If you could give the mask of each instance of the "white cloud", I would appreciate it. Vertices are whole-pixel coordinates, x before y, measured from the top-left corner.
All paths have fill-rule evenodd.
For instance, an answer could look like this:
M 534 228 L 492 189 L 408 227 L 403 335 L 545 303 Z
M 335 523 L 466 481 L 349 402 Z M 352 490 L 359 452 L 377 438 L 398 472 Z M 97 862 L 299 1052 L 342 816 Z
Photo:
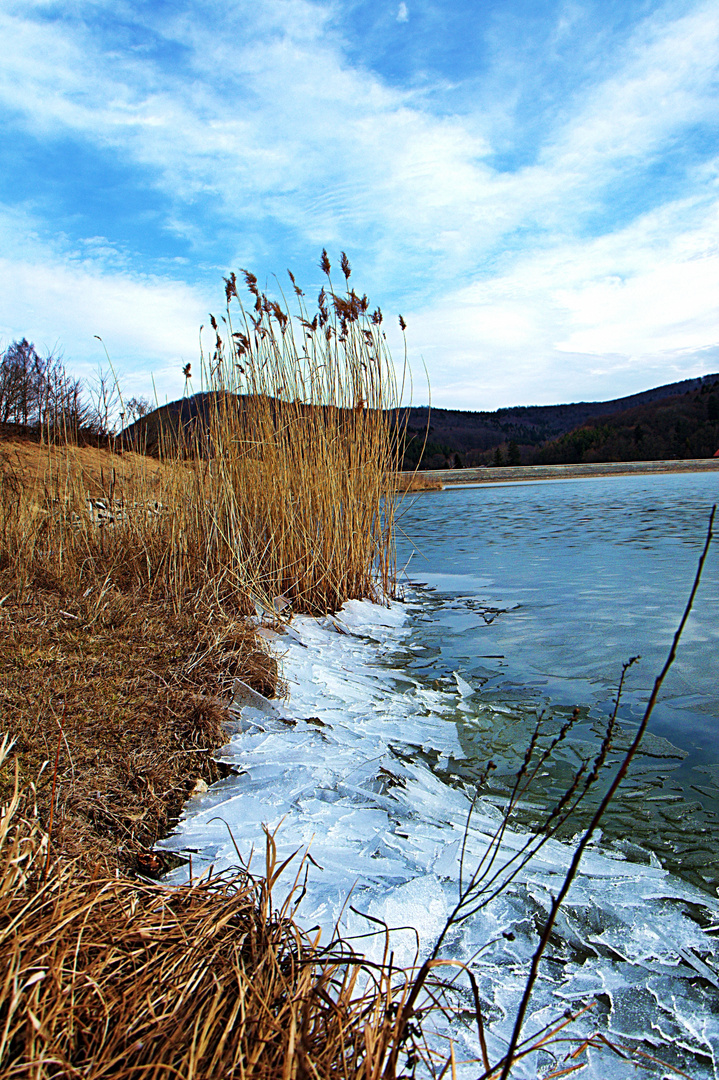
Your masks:
M 717 66 L 719 62 L 719 9 L 711 3 L 683 17 L 666 22 L 647 20 L 627 46 L 618 71 L 599 85 L 592 87 L 583 106 L 546 148 L 543 156 L 553 170 L 570 178 L 577 175 L 588 176 L 598 169 L 602 182 L 628 160 L 641 161 L 659 149 L 672 131 L 698 122 L 716 119 Z
M 545 252 L 528 254 L 517 260 L 509 272 L 468 286 L 447 298 L 445 302 L 407 316 L 415 366 L 419 353 L 439 376 L 433 395 L 436 405 L 458 404 L 463 400 L 478 408 L 575 400 L 601 400 L 636 392 L 654 385 L 719 370 L 719 211 L 715 201 L 692 206 L 677 204 L 649 214 L 621 232 L 586 243 L 565 243 Z M 691 212 L 694 225 L 677 237 L 670 234 L 672 218 L 686 219 Z
M 603 77 L 566 99 L 564 113 L 543 136 L 536 161 L 511 174 L 493 170 L 486 117 L 496 103 L 484 100 L 461 115 L 436 115 L 420 92 L 390 87 L 371 71 L 349 65 L 332 22 L 335 7 L 306 0 L 276 0 L 229 9 L 214 0 L 200 0 L 155 23 L 148 14 L 139 50 L 120 49 L 100 36 L 89 15 L 101 5 L 77 2 L 71 10 L 78 18 L 57 23 L 35 19 L 36 6 L 6 4 L 0 16 L 0 35 L 12 44 L 0 63 L 0 102 L 41 139 L 65 133 L 114 150 L 126 163 L 140 165 L 167 200 L 167 223 L 201 250 L 210 251 L 217 232 L 234 237 L 238 260 L 263 255 L 267 271 L 283 271 L 285 260 L 273 237 L 292 237 L 297 251 L 326 245 L 347 248 L 370 295 L 414 311 L 409 340 L 426 354 L 437 400 L 477 405 L 604 394 L 612 379 L 634 380 L 638 390 L 657 373 L 688 362 L 719 340 L 709 298 L 717 276 L 706 238 L 716 233 L 716 189 L 711 174 L 687 174 L 687 198 L 606 237 L 583 239 L 585 217 L 602 206 L 608 190 L 635 164 L 650 161 L 679 138 L 684 127 L 715 117 L 719 38 L 719 11 L 709 2 L 676 19 L 654 14 L 606 62 Z M 44 327 L 57 318 L 68 341 L 86 325 L 85 317 L 64 315 L 59 288 L 83 292 L 66 307 L 83 312 L 102 311 L 101 297 L 109 281 L 119 300 L 106 308 L 133 357 L 147 337 L 147 351 L 171 361 L 190 341 L 187 311 L 200 321 L 199 290 L 174 281 L 144 280 L 128 266 L 110 265 L 99 241 L 83 266 L 54 245 L 48 257 L 59 282 Z M 32 316 L 32 264 L 20 240 L 6 257 L 7 311 Z M 180 56 L 176 64 L 159 60 L 151 47 L 156 35 Z M 582 12 L 570 3 L 556 28 L 565 38 Z M 157 305 L 172 328 L 158 337 L 150 310 Z M 127 6 L 126 18 L 140 18 L 134 5 Z M 201 205 L 211 226 L 197 221 Z M 177 312 L 172 297 L 185 290 Z
M 404 23 L 408 22 L 409 18 L 409 10 L 407 4 L 404 2 L 400 3 L 397 13 L 396 21 L 400 23 Z
M 293 2 L 262 5 L 264 24 L 276 29 L 282 16 L 283 32 L 258 36 L 245 10 L 243 35 L 230 18 L 222 29 L 209 20 L 216 6 L 201 4 L 192 25 L 181 17 L 162 26 L 168 42 L 185 48 L 194 79 L 183 70 L 176 75 L 145 57 L 109 52 L 86 30 L 2 16 L 1 35 L 16 46 L 5 60 L 0 92 L 8 107 L 24 112 L 34 130 L 63 129 L 121 149 L 124 154 L 155 171 L 155 182 L 177 201 L 210 196 L 220 200 L 224 214 L 237 220 L 253 212 L 290 224 L 314 238 L 317 232 L 366 241 L 379 231 L 399 249 L 429 256 L 433 271 L 472 267 L 472 252 L 499 243 L 506 232 L 534 220 L 544 228 L 562 228 L 571 214 L 587 208 L 629 156 L 650 153 L 679 124 L 706 117 L 714 107 L 714 95 L 706 92 L 719 60 L 719 13 L 711 7 L 641 37 L 629 50 L 624 69 L 594 89 L 546 144 L 537 164 L 512 175 L 495 175 L 484 163 L 492 147 L 459 117 L 435 117 L 410 95 L 388 87 L 368 71 L 348 67 L 331 32 L 314 33 L 328 19 L 326 5 Z M 48 61 L 40 65 L 30 60 L 39 55 Z
M 212 299 L 179 280 L 161 279 L 108 269 L 106 249 L 87 258 L 87 252 L 71 252 L 39 240 L 32 221 L 17 214 L 0 216 L 1 250 L 14 252 L 13 257 L 0 257 L 0 294 L 3 298 L 0 316 L 0 347 L 25 336 L 41 350 L 61 350 L 71 371 L 87 379 L 98 365 L 106 366 L 105 352 L 94 335 L 100 335 L 127 393 L 150 393 L 153 374 L 160 399 L 179 397 L 183 391 L 182 364 L 197 359 L 199 326 L 207 320 L 208 306 L 219 307 L 224 295 L 219 288 Z

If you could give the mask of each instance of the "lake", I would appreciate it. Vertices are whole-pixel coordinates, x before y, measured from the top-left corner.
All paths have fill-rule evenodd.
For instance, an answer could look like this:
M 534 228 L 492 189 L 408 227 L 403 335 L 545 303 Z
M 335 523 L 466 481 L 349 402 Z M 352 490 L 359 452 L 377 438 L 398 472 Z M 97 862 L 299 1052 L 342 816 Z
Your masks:
M 496 781 L 514 774 L 516 754 L 506 750 L 526 746 L 541 710 L 564 719 L 578 705 L 586 716 L 573 735 L 575 747 L 587 747 L 612 709 L 623 662 L 638 654 L 641 658 L 628 673 L 618 713 L 628 732 L 641 718 L 653 681 L 663 664 L 686 603 L 706 535 L 710 508 L 719 498 L 719 474 L 620 476 L 474 486 L 424 494 L 405 504 L 398 558 L 410 580 L 425 582 L 426 610 L 416 616 L 425 649 L 406 659 L 410 669 L 443 681 L 457 670 L 480 692 L 474 697 L 480 711 L 487 702 L 500 702 L 512 710 L 500 725 L 465 722 L 464 747 L 471 760 L 473 740 L 482 742 L 477 767 L 488 754 L 501 765 Z M 625 787 L 605 821 L 605 829 L 654 850 L 663 864 L 714 892 L 719 878 L 719 545 L 715 540 L 708 556 L 700 589 L 675 661 L 652 716 L 640 778 Z

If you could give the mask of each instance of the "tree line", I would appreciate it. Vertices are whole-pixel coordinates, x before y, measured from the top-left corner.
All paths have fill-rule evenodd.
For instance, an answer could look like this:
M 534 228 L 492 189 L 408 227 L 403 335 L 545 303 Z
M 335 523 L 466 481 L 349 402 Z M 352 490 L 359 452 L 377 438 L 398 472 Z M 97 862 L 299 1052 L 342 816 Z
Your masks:
M 431 426 L 425 443 L 422 430 L 408 429 L 404 468 L 439 469 L 486 466 L 504 466 L 595 463 L 649 460 L 675 460 L 713 457 L 719 450 L 719 379 L 707 376 L 699 388 L 649 402 L 612 414 L 590 419 L 557 436 L 548 439 L 527 430 L 497 433 L 492 445 L 487 445 L 487 432 L 481 431 L 477 440 L 480 445 L 467 446 L 467 433 L 463 430 L 458 438 L 448 424 L 442 430 L 443 438 L 438 438 Z
M 122 426 L 146 414 L 153 407 L 146 399 L 133 397 L 124 402 L 112 373 L 99 370 L 94 380 L 80 380 L 68 373 L 62 357 L 53 353 L 42 356 L 31 342 L 24 338 L 13 342 L 0 355 L 0 425 L 14 425 L 31 432 L 44 432 L 51 439 L 76 441 L 79 437 L 96 438 L 111 435 L 119 421 Z

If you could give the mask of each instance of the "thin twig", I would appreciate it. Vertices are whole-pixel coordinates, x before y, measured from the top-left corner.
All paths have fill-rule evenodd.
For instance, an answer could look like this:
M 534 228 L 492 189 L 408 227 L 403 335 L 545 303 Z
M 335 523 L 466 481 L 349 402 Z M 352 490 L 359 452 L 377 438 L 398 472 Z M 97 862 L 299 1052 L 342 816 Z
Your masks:
M 506 1054 L 500 1080 L 506 1080 L 512 1067 L 514 1054 L 521 1032 L 532 991 L 537 978 L 540 961 L 548 943 L 558 912 L 577 873 L 583 855 L 604 813 L 611 802 L 639 747 L 655 705 L 663 682 L 675 659 L 676 651 L 694 602 L 699 587 L 706 558 L 713 535 L 713 526 L 717 508 L 715 504 L 711 511 L 706 539 L 699 561 L 694 581 L 684 612 L 675 634 L 665 663 L 656 679 L 641 722 L 633 740 L 609 788 L 595 812 L 576 849 L 560 890 L 554 899 L 537 948 L 534 953 L 525 989 L 518 1009 L 512 1034 Z

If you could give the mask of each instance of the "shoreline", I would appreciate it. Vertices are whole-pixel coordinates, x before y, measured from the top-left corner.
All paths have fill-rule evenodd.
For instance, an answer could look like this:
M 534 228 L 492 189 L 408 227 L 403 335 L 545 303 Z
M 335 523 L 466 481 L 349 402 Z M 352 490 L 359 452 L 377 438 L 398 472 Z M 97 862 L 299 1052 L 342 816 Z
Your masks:
M 319 992 L 333 975 L 332 962 L 291 919 L 290 895 L 274 907 L 281 912 L 280 930 L 284 936 L 276 946 L 277 937 L 266 932 L 269 921 L 269 892 L 246 882 L 235 898 L 230 878 L 220 878 L 170 893 L 177 901 L 170 914 L 157 919 L 158 904 L 168 908 L 165 876 L 160 885 L 150 885 L 146 878 L 163 869 L 162 857 L 172 857 L 171 837 L 177 834 L 177 828 L 149 845 L 147 800 L 157 803 L 170 794 L 183 801 L 182 820 L 192 802 L 205 796 L 207 780 L 215 780 L 214 770 L 234 772 L 233 762 L 226 757 L 227 731 L 220 747 L 213 747 L 224 707 L 214 694 L 208 699 L 207 692 L 216 682 L 229 679 L 229 666 L 244 679 L 251 677 L 232 663 L 258 658 L 257 639 L 244 640 L 240 627 L 224 626 L 218 637 L 219 612 L 205 612 L 193 604 L 186 626 L 166 601 L 163 610 L 146 610 L 140 603 L 140 594 L 120 591 L 110 597 L 105 583 L 97 582 L 93 590 L 82 593 L 71 589 L 73 579 L 38 575 L 40 571 L 32 566 L 34 577 L 28 579 L 32 606 L 22 623 L 23 639 L 12 655 L 22 657 L 21 674 L 31 688 L 36 685 L 36 704 L 46 705 L 48 728 L 36 749 L 49 759 L 43 792 L 48 808 L 55 807 L 55 834 L 50 813 L 45 849 L 35 843 L 37 866 L 52 842 L 52 862 L 48 856 L 42 874 L 55 886 L 72 865 L 65 860 L 72 842 L 86 849 L 84 829 L 109 828 L 111 846 L 116 832 L 128 856 L 141 839 L 140 855 L 161 865 L 148 865 L 139 859 L 133 878 L 111 866 L 112 854 L 105 845 L 78 864 L 72 891 L 62 914 L 57 938 L 70 955 L 77 955 L 82 934 L 75 940 L 76 928 L 90 911 L 97 924 L 94 941 L 97 948 L 97 968 L 91 956 L 82 970 L 84 993 L 62 998 L 62 1009 L 55 1004 L 53 987 L 62 987 L 61 977 L 29 981 L 24 976 L 46 962 L 45 955 L 32 953 L 32 942 L 45 941 L 38 927 L 44 911 L 42 889 L 28 900 L 21 880 L 11 901 L 30 913 L 23 924 L 23 951 L 18 946 L 13 961 L 25 994 L 10 1006 L 17 1015 L 18 1046 L 27 1028 L 24 1010 L 32 1005 L 34 1012 L 28 1015 L 44 1018 L 42 1039 L 53 1046 L 53 1053 L 75 1054 L 75 1047 L 66 1048 L 65 1038 L 78 1016 L 83 1024 L 96 1008 L 94 985 L 101 985 L 116 1016 L 121 1040 L 126 1029 L 133 1037 L 124 1049 L 131 1067 L 162 1070 L 170 1052 L 183 1062 L 194 1060 L 195 1044 L 177 1046 L 177 1031 L 186 1028 L 189 1039 L 197 1028 L 199 1015 L 213 1032 L 227 1023 L 227 1054 L 250 1059 L 258 1042 L 267 1048 L 263 1057 L 274 1074 L 298 1058 L 297 1045 L 310 1061 L 334 1063 L 338 1057 L 342 1062 L 369 1061 L 368 1070 L 394 1047 L 414 1045 L 396 1019 L 402 1017 L 402 999 L 399 993 L 389 1001 L 386 1012 L 373 1013 L 377 1018 L 372 1029 L 377 1051 L 367 1048 L 365 1037 L 368 1008 L 363 997 L 352 997 L 352 981 L 339 987 L 337 1002 L 331 1010 Z M 305 839 L 310 843 L 319 823 L 324 823 L 326 847 L 321 860 L 328 875 L 333 867 L 338 880 L 343 880 L 347 862 L 334 852 L 337 837 L 348 836 L 361 850 L 369 876 L 390 879 L 403 873 L 394 865 L 404 852 L 403 842 L 410 838 L 396 828 L 396 820 L 387 832 L 391 843 L 378 842 L 371 851 L 359 823 L 353 833 L 348 828 L 348 814 L 361 814 L 353 800 L 365 801 L 364 811 L 368 816 L 390 811 L 394 816 L 404 808 L 400 821 L 409 821 L 414 806 L 424 806 L 427 797 L 444 795 L 425 773 L 419 774 L 395 756 L 390 743 L 378 773 L 375 752 L 366 765 L 371 771 L 357 775 L 355 732 L 344 721 L 345 714 L 354 710 L 343 698 L 342 678 L 348 675 L 348 661 L 335 679 L 324 677 L 319 685 L 322 700 L 334 692 L 339 700 L 337 721 L 333 726 L 316 701 L 308 697 L 292 712 L 268 703 L 278 712 L 277 729 L 252 748 L 250 763 L 257 767 L 256 792 L 269 792 L 273 808 L 277 812 L 276 800 L 260 766 L 288 770 L 290 783 L 284 785 L 288 813 L 298 801 L 297 788 L 304 768 L 311 777 L 307 789 L 319 800 L 312 815 L 307 815 Z M 108 730 L 108 701 L 115 710 L 122 695 L 120 686 L 110 683 L 110 674 L 118 682 L 129 682 L 134 721 L 143 721 L 137 707 L 139 699 L 150 704 L 158 695 L 169 694 L 167 713 L 157 717 L 161 734 L 185 704 L 189 709 L 187 743 L 182 744 L 175 738 L 183 733 L 166 731 L 176 741 L 153 749 L 155 758 L 182 766 L 182 778 L 160 783 L 132 732 Z M 434 880 L 427 878 L 421 898 L 416 895 L 416 881 L 427 860 L 433 859 L 429 872 L 445 881 L 448 856 L 439 862 L 446 846 L 444 809 L 421 848 L 416 866 L 408 861 L 408 879 L 398 897 L 404 909 L 422 902 L 423 926 L 440 930 L 444 910 Z M 101 756 L 110 752 L 103 746 L 86 747 L 87 760 L 80 761 L 80 739 L 74 742 L 71 727 L 73 705 L 87 707 L 87 688 L 91 686 L 98 697 L 92 712 L 99 731 L 116 752 L 119 768 L 112 800 L 100 797 L 98 775 L 102 768 L 109 773 L 110 762 Z M 327 784 L 321 750 L 332 737 L 330 727 L 344 732 L 329 760 L 332 767 L 339 767 L 340 783 L 348 786 L 345 804 L 333 798 L 334 787 Z M 346 616 L 341 620 L 329 616 L 330 633 L 348 660 L 363 652 L 353 635 Z M 226 963 L 231 935 L 250 938 L 253 963 L 243 955 L 234 965 Z M 490 976 L 499 987 L 507 980 L 505 947 L 502 937 Z M 135 963 L 138 936 L 153 958 L 143 969 L 145 982 L 138 986 Z M 398 743 L 407 738 L 407 717 L 396 702 L 398 713 L 388 719 L 393 725 L 392 739 Z M 388 724 L 387 703 L 380 697 L 372 700 L 376 723 L 375 740 Z M 107 1043 L 99 1028 L 97 1042 L 83 1050 L 89 1061 L 106 1061 Z M 274 972 L 288 970 L 299 973 L 310 971 L 312 977 L 289 984 L 273 982 Z M 463 803 L 454 808 L 453 833 L 459 845 L 464 829 L 465 809 Z M 255 826 L 257 845 L 265 841 L 261 820 L 248 814 L 241 818 L 244 827 Z M 159 985 L 164 989 L 158 1017 L 144 1006 Z M 482 482 L 506 482 L 507 472 L 524 470 L 483 470 Z M 355 706 L 367 689 L 367 672 L 360 669 L 355 696 L 348 699 Z M 468 475 L 479 470 L 447 470 L 455 474 L 447 480 L 455 486 L 470 482 Z M 246 997 L 251 1006 L 238 1024 L 233 1008 L 237 999 Z M 227 841 L 227 829 L 217 825 L 217 844 L 227 844 L 231 860 L 235 851 L 234 840 Z M 66 797 L 82 799 L 81 814 L 74 820 L 69 813 Z M 267 877 L 277 850 L 273 837 L 267 839 Z M 268 759 L 257 764 L 260 751 L 270 756 L 281 737 L 279 762 Z M 305 668 L 308 662 L 308 642 L 298 644 L 296 652 Z M 270 665 L 257 673 L 263 681 L 276 679 L 277 671 Z M 427 719 L 426 702 L 422 697 L 410 711 Z M 217 817 L 217 788 L 208 801 L 208 816 Z M 0 618 L 15 615 L 7 595 L 0 610 Z M 18 832 L 37 828 L 37 817 L 18 823 Z M 397 893 L 393 892 L 386 914 L 393 924 Z M 318 635 L 319 660 L 326 659 L 325 636 Z M 202 958 L 204 981 L 197 983 L 197 956 Z M 137 650 L 131 654 L 129 646 L 116 647 L 123 634 Z M 107 978 L 109 955 L 119 975 Z M 124 1021 L 123 1001 L 130 1003 L 131 1020 Z M 26 774 L 32 772 L 33 761 L 29 757 L 23 762 Z M 256 1016 L 263 1017 L 264 1034 L 258 1034 Z M 228 937 L 220 937 L 214 929 L 228 926 Z M 118 725 L 130 710 L 121 708 L 117 717 Z M 109 660 L 116 661 L 120 671 L 109 671 Z M 334 832 L 327 828 L 327 820 L 334 814 Z M 493 1054 L 501 1055 L 503 1047 L 492 1044 Z M 72 1013 L 62 1012 L 66 1000 L 70 1001 Z M 17 671 L 13 671 L 13 686 L 20 683 Z M 407 844 L 407 861 L 413 854 L 412 845 Z M 485 827 L 491 837 L 494 818 Z M 326 920 L 328 931 L 335 923 L 334 917 Z M 456 746 L 447 744 L 448 753 L 458 752 Z M 208 852 L 213 866 L 218 853 Z M 61 723 L 56 721 L 55 706 L 60 710 Z M 150 633 L 150 614 L 157 641 Z M 77 679 L 70 678 L 70 660 Z M 86 766 L 84 784 L 80 765 Z M 426 911 L 435 919 L 427 924 Z M 20 695 L 24 707 L 29 695 Z M 273 1009 L 268 1011 L 266 1001 L 273 1002 Z M 386 619 L 386 609 L 376 613 Z M 377 679 L 372 679 L 369 686 L 376 688 Z M 507 909 L 508 925 L 513 914 Z M 567 467 L 561 467 L 561 475 L 566 475 Z M 317 781 L 313 773 L 320 765 Z M 365 932 L 364 922 L 356 930 Z M 132 796 L 134 803 L 123 805 Z M 249 767 L 242 775 L 252 775 Z M 131 923 L 126 914 L 131 907 Z M 49 683 L 49 672 L 56 681 Z M 28 725 L 30 736 L 36 731 Z M 416 798 L 407 802 L 413 791 Z M 63 979 L 65 969 L 58 968 Z
M 192 851 L 194 871 L 227 873 L 235 859 L 235 839 L 242 849 L 260 850 L 265 826 L 276 840 L 278 864 L 298 849 L 311 849 L 315 869 L 303 882 L 304 898 L 298 925 L 321 929 L 323 942 L 343 917 L 342 933 L 349 940 L 364 938 L 363 954 L 370 963 L 381 962 L 385 936 L 367 937 L 367 918 L 393 928 L 392 951 L 399 969 L 414 963 L 415 938 L 406 933 L 408 924 L 415 928 L 422 957 L 428 955 L 456 898 L 460 848 L 478 865 L 497 830 L 496 808 L 489 799 L 477 803 L 469 830 L 467 793 L 463 786 L 450 786 L 410 750 L 429 743 L 440 759 L 467 760 L 452 725 L 440 722 L 476 692 L 472 684 L 457 679 L 457 687 L 396 684 L 405 675 L 402 660 L 386 662 L 387 649 L 403 651 L 411 641 L 411 622 L 394 620 L 391 608 L 375 610 L 364 601 L 352 601 L 329 620 L 300 616 L 291 638 L 283 643 L 292 695 L 274 714 L 257 715 L 249 701 L 243 726 L 221 756 L 235 767 L 235 776 L 213 794 L 199 797 L 162 847 L 177 855 Z M 627 972 L 642 961 L 643 934 L 664 943 L 660 962 L 669 969 L 678 947 L 690 956 L 696 930 L 684 911 L 668 931 L 670 914 L 687 901 L 714 913 L 716 905 L 693 884 L 674 877 L 652 859 L 632 860 L 622 848 L 596 845 L 581 868 L 573 888 L 592 907 L 594 924 L 571 923 L 580 943 L 612 928 L 630 944 L 617 982 L 628 984 Z M 541 856 L 517 873 L 516 882 L 494 900 L 489 927 L 504 926 L 508 932 L 485 944 L 480 982 L 501 987 L 506 1011 L 511 1017 L 525 987 L 520 960 L 534 945 L 517 910 L 524 889 L 546 904 L 571 857 L 572 839 L 555 837 Z M 588 981 L 598 985 L 616 961 L 605 954 L 596 955 L 544 979 L 544 998 L 533 999 L 534 1015 L 551 1006 L 552 994 L 579 1000 Z M 482 933 L 492 936 L 482 917 L 455 930 L 453 958 L 469 963 Z M 507 846 L 496 852 L 499 866 L 523 843 L 528 831 L 517 821 L 503 833 Z M 500 1057 L 508 1032 L 495 1017 L 485 1030 L 490 1057 Z M 643 898 L 641 932 L 632 933 L 636 894 Z M 450 1022 L 440 1029 L 442 1039 L 467 1035 Z M 592 1031 L 576 1019 L 572 1032 L 578 1043 Z M 347 909 L 342 899 L 353 891 L 363 902 Z M 172 882 L 180 884 L 186 870 L 178 869 Z M 599 1022 L 604 1037 L 617 1033 Z M 280 903 L 286 886 L 278 885 Z
M 485 467 L 437 470 L 425 470 L 416 474 L 446 486 L 521 481 L 525 482 L 586 477 L 621 475 L 639 475 L 715 471 L 719 473 L 719 458 L 704 458 L 679 460 L 599 463 L 586 463 L 567 465 L 549 465 Z

